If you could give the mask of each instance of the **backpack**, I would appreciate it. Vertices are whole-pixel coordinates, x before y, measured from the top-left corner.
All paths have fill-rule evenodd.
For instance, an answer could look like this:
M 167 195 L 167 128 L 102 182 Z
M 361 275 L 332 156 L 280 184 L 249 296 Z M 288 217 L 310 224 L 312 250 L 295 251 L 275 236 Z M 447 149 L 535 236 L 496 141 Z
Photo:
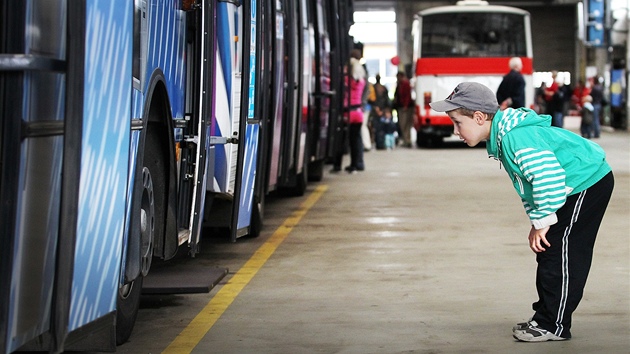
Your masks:
M 366 98 L 367 102 L 371 104 L 375 102 L 376 100 L 376 95 L 375 90 L 373 84 L 368 81 L 366 87 L 365 86 L 364 97 Z

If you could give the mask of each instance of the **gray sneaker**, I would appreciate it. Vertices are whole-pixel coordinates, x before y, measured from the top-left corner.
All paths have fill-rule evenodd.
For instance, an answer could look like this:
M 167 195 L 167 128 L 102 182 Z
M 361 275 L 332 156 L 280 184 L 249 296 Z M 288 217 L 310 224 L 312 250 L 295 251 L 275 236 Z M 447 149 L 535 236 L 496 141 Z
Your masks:
M 519 341 L 528 342 L 560 341 L 568 339 L 556 335 L 538 326 L 538 324 L 534 321 L 530 321 L 526 323 L 520 323 L 516 325 L 513 329 L 513 337 Z M 524 329 L 517 329 L 522 328 Z

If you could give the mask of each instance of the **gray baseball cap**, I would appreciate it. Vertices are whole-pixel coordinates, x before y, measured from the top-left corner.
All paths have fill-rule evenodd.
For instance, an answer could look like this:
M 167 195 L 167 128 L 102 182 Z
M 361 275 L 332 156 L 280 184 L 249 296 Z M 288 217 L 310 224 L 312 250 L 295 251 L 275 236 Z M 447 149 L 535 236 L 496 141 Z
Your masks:
M 480 111 L 486 113 L 495 113 L 499 108 L 499 106 L 494 92 L 487 87 L 477 82 L 463 82 L 459 84 L 447 98 L 441 101 L 431 102 L 430 105 L 433 110 L 440 112 L 447 112 L 455 109 L 462 108 L 468 109 L 474 111 Z

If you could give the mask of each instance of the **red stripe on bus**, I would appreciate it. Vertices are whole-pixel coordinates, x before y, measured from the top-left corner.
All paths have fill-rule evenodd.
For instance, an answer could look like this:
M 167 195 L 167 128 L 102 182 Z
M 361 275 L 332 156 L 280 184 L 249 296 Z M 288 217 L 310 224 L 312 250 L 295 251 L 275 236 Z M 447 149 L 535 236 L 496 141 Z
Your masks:
M 468 75 L 491 74 L 496 74 L 505 75 L 509 70 L 509 57 L 502 57 L 500 58 L 423 58 L 417 59 L 416 66 L 416 75 L 444 75 L 455 74 Z M 532 58 L 521 57 L 523 64 L 522 74 L 529 75 L 533 74 L 533 63 Z

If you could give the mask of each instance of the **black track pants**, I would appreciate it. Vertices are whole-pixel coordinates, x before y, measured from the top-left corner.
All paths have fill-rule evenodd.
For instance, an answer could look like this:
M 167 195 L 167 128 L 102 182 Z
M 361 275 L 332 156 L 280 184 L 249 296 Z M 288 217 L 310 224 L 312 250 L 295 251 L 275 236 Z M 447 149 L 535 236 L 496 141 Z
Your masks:
M 561 337 L 570 338 L 571 318 L 581 299 L 591 265 L 596 236 L 613 190 L 614 178 L 611 172 L 594 185 L 581 193 L 568 197 L 564 206 L 557 211 L 558 222 L 551 226 L 546 236 L 552 247 L 546 247 L 546 251 L 537 253 L 537 266 L 536 284 L 539 300 L 532 305 L 535 312 L 533 318 L 539 326 Z
M 536 288 L 538 292 L 538 302 L 533 303 L 534 315 L 533 320 L 537 322 L 539 326 L 563 338 L 571 338 L 571 317 L 581 300 L 593 257 L 593 248 L 599 227 L 609 202 L 615 182 L 612 172 L 584 191 L 568 197 L 564 206 L 557 211 L 558 222 L 550 227 L 547 233 L 547 240 L 552 245 L 547 250 L 536 254 L 536 259 L 538 266 L 536 273 Z

